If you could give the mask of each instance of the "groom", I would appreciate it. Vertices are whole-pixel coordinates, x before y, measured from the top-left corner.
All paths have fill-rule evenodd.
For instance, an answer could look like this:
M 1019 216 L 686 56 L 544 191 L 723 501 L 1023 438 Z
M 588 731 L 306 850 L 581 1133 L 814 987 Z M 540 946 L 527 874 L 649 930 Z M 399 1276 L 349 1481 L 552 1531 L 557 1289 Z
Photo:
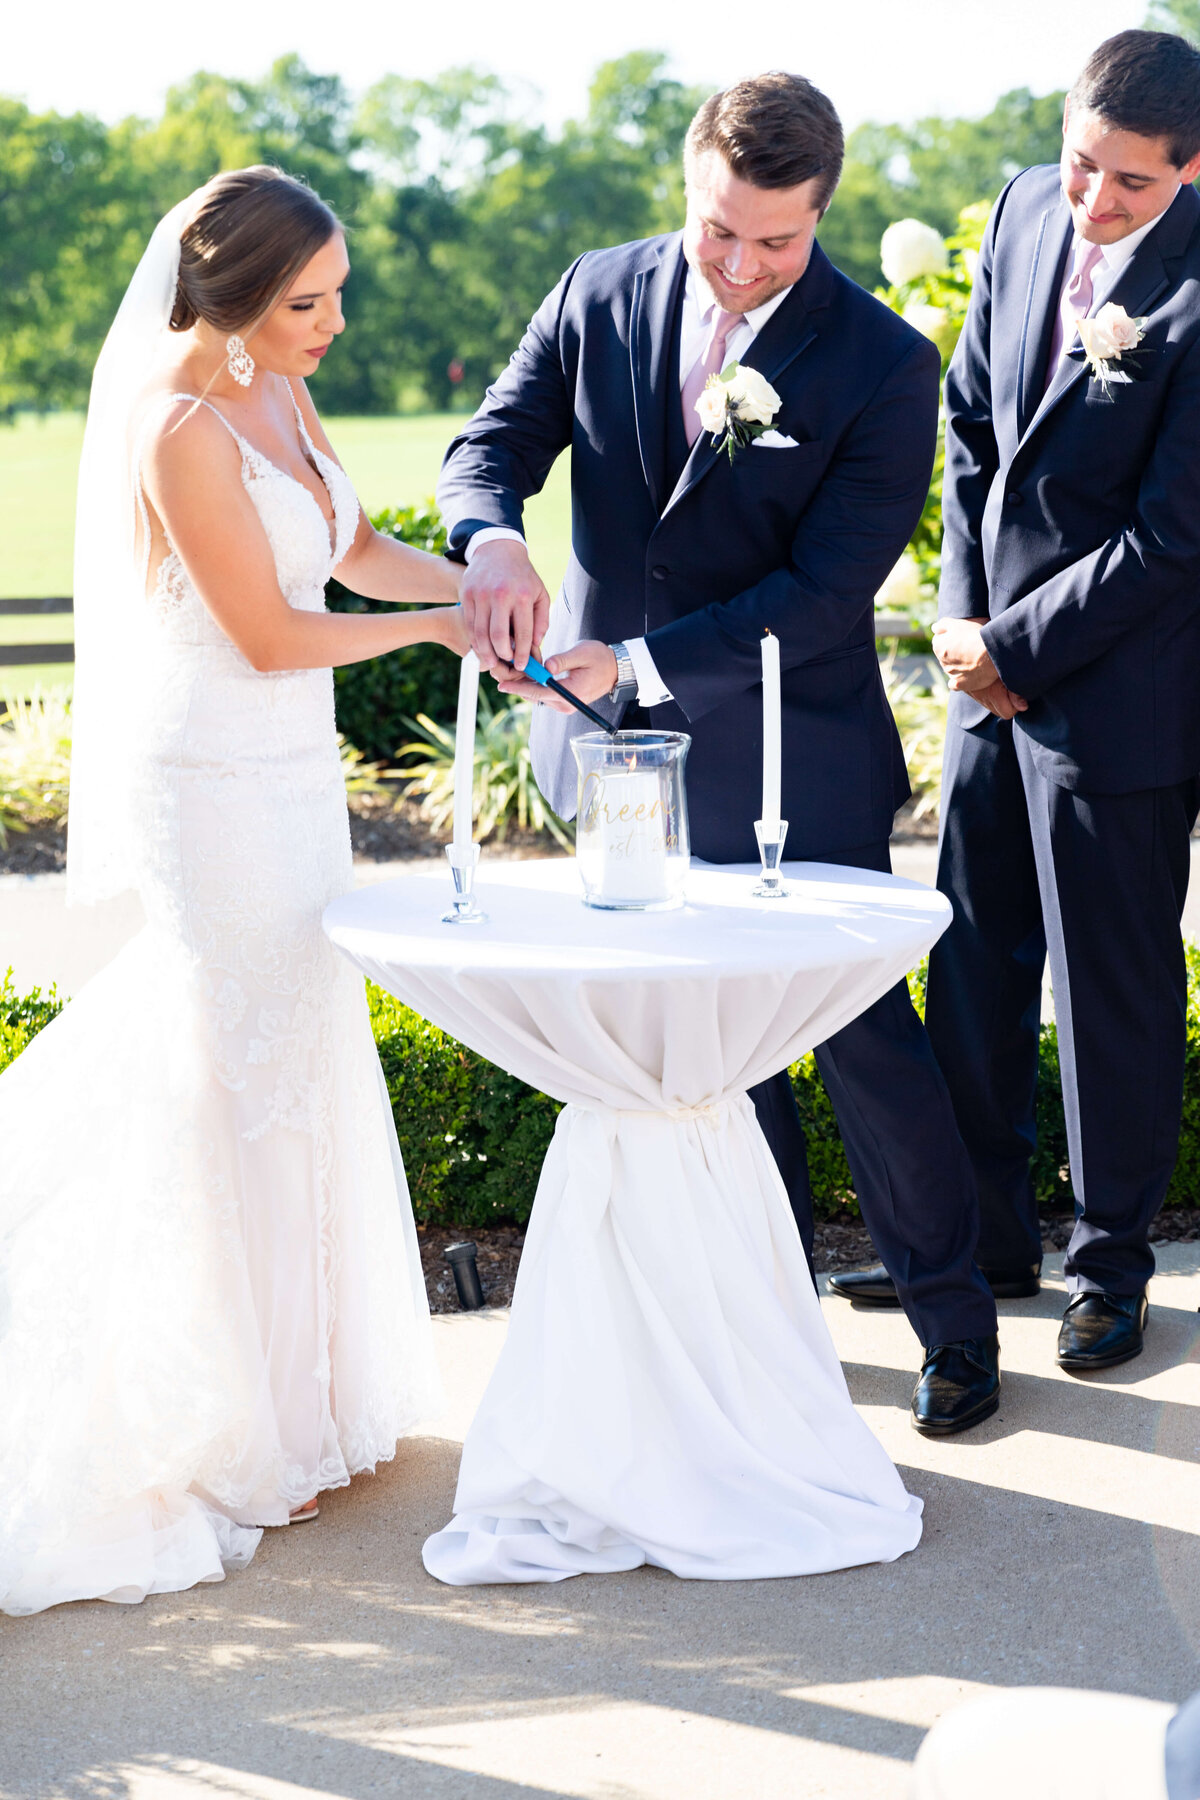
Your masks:
M 1068 97 L 1061 165 L 1026 170 L 1001 195 L 984 239 L 968 319 L 948 375 L 942 615 L 934 643 L 956 689 L 946 738 L 939 885 L 954 903 L 956 920 L 931 957 L 927 1020 L 981 1184 L 983 1263 L 1028 1264 L 1041 1258 L 1031 1175 L 1040 987 L 1049 950 L 1076 1221 L 1064 1266 L 1070 1297 L 1058 1342 L 1059 1366 L 1079 1375 L 1122 1362 L 1141 1351 L 1153 1258 L 1147 1232 L 1172 1176 L 1180 1124 L 1187 996 L 1180 926 L 1200 789 L 1200 202 L 1191 184 L 1200 172 L 1200 51 L 1172 34 L 1128 30 L 1099 46 Z M 1086 344 L 1115 307 L 1127 349 Z
M 540 308 L 511 362 L 447 454 L 438 495 L 450 533 L 450 553 L 467 561 L 462 595 L 483 665 L 522 667 L 545 633 L 551 668 L 614 720 L 692 735 L 687 775 L 693 848 L 711 862 L 753 861 L 762 744 L 761 641 L 767 627 L 781 641 L 784 803 L 790 857 L 886 871 L 893 812 L 909 793 L 900 746 L 880 678 L 873 632 L 873 596 L 908 540 L 925 500 L 934 450 L 939 359 L 932 345 L 832 267 L 813 237 L 841 173 L 843 129 L 828 99 L 803 78 L 772 72 L 711 97 L 693 119 L 686 142 L 687 218 L 683 233 L 583 255 Z M 928 1041 L 902 983 L 815 1053 L 841 1127 L 864 1216 L 927 1355 L 913 1399 L 913 1423 L 927 1433 L 955 1433 L 996 1410 L 999 1386 L 995 1301 L 973 1261 L 978 1211 L 973 1178 Z M 708 377 L 737 360 L 760 372 L 781 397 L 768 436 L 728 459 L 701 428 L 695 405 Z M 521 537 L 522 507 L 567 445 L 572 449 L 573 553 L 555 615 Z M 786 1070 L 752 1094 L 811 1257 L 812 1209 L 803 1136 Z M 538 782 L 560 814 L 574 813 L 576 776 L 569 746 L 579 715 L 565 708 L 536 715 L 533 748 Z M 542 696 L 510 668 L 500 670 L 506 691 Z

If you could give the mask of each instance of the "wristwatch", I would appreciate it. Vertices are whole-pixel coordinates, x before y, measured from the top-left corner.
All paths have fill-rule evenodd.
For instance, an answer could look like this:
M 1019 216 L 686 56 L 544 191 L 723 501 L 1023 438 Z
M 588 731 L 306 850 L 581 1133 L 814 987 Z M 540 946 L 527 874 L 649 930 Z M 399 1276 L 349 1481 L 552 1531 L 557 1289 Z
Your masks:
M 617 667 L 616 680 L 608 695 L 609 699 L 619 702 L 626 702 L 636 697 L 638 684 L 632 660 L 624 642 L 616 642 L 609 646 L 615 656 Z

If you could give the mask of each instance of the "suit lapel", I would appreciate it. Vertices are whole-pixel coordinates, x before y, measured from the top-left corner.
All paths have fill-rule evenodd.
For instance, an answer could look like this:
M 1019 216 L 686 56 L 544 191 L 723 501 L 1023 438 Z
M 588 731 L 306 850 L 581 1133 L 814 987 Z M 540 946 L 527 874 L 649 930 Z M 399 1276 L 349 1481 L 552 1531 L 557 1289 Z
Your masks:
M 1147 315 L 1170 284 L 1170 276 L 1159 244 L 1155 242 L 1156 233 L 1152 233 L 1120 272 L 1104 302 L 1121 305 L 1131 317 Z
M 656 511 L 663 511 L 667 440 L 667 411 L 672 397 L 667 391 L 670 376 L 672 339 L 686 267 L 682 251 L 682 234 L 677 234 L 664 245 L 658 262 L 636 275 L 631 307 L 630 352 L 637 436 L 643 473 Z
M 1018 438 L 1024 434 L 1042 403 L 1047 362 L 1067 259 L 1074 233 L 1070 209 L 1063 195 L 1042 217 L 1031 269 L 1022 329 L 1018 371 Z
M 1121 305 L 1131 317 L 1146 315 L 1169 288 L 1174 278 L 1171 267 L 1186 247 L 1200 212 L 1200 198 L 1191 187 L 1181 190 L 1166 215 L 1133 254 L 1102 302 Z M 1022 444 L 1084 375 L 1088 366 L 1081 348 L 1063 357 L 1039 405 L 1035 408 L 1021 439 Z
M 832 268 L 819 246 L 814 245 L 808 269 L 756 336 L 741 362 L 760 371 L 773 385 L 818 336 L 817 326 L 809 322 L 809 314 L 827 304 L 832 287 Z M 663 512 L 671 510 L 708 472 L 725 451 L 717 448 L 710 433 L 700 433 Z

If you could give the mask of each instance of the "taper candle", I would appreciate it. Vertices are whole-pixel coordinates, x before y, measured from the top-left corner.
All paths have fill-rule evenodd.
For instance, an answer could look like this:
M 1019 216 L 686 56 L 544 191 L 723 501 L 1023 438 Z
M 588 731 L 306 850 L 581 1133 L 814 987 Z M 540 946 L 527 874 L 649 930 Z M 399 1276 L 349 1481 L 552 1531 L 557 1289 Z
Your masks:
M 479 676 L 479 661 L 475 652 L 470 649 L 463 658 L 460 673 L 455 740 L 453 846 L 456 855 L 464 857 L 470 850 L 473 838 L 473 785 Z
M 781 705 L 779 640 L 768 630 L 762 639 L 763 739 L 762 822 L 768 826 L 777 826 L 781 816 Z

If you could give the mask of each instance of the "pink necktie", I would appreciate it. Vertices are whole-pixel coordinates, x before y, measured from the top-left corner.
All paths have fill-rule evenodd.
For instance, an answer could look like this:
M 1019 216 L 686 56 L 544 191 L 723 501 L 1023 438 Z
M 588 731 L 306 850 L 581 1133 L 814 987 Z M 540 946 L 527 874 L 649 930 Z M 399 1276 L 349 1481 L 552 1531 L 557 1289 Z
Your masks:
M 1062 295 L 1055 323 L 1047 368 L 1046 388 L 1052 383 L 1065 350 L 1069 349 L 1074 340 L 1079 318 L 1087 316 L 1092 303 L 1094 272 L 1103 252 L 1100 245 L 1086 245 L 1086 252 L 1073 271 Z
M 681 396 L 685 434 L 690 448 L 694 444 L 701 431 L 700 419 L 696 411 L 696 404 L 710 375 L 720 373 L 726 362 L 726 346 L 729 336 L 743 321 L 744 315 L 715 308 L 711 335 L 706 353 L 696 361 L 683 384 Z

